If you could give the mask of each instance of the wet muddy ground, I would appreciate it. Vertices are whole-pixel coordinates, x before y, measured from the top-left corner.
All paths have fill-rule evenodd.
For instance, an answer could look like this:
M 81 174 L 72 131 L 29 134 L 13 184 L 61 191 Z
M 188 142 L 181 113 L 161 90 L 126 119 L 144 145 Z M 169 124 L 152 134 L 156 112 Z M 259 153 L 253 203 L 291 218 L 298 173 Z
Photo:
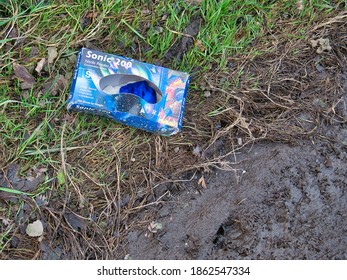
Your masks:
M 326 135 L 336 142 L 318 140 L 304 141 L 296 147 L 278 143 L 266 142 L 247 147 L 231 159 L 235 164 L 235 172 L 216 172 L 205 178 L 207 187 L 198 192 L 196 182 L 184 184 L 184 190 L 172 195 L 155 214 L 156 221 L 164 226 L 161 231 L 149 234 L 145 231 L 134 231 L 128 234 L 128 254 L 131 259 L 347 259 L 347 179 L 346 175 L 347 165 L 347 125 L 330 127 Z

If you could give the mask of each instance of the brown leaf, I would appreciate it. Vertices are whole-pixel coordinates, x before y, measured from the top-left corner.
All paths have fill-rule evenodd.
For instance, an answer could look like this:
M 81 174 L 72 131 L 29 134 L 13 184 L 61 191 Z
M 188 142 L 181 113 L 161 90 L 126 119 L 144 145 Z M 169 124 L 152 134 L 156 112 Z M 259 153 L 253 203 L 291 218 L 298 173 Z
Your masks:
M 329 39 L 325 38 L 320 38 L 316 40 L 310 40 L 310 43 L 313 48 L 314 48 L 318 47 L 316 51 L 319 54 L 321 54 L 325 51 L 329 52 L 333 48 L 330 46 L 330 42 Z
M 37 63 L 37 65 L 35 69 L 36 72 L 40 73 L 46 61 L 46 60 L 47 59 L 43 58 Z
M 48 171 L 48 168 L 43 167 L 39 168 L 38 167 L 34 167 L 33 170 L 35 172 L 38 174 L 40 174 L 44 173 Z
M 58 55 L 57 48 L 55 47 L 48 47 L 48 62 L 49 64 L 53 63 L 55 59 Z
M 65 218 L 67 222 L 73 229 L 77 231 L 80 230 L 85 231 L 87 227 L 87 225 L 84 219 L 78 215 L 72 212 L 66 212 L 64 215 Z
M 13 27 L 15 28 L 11 29 L 10 34 L 9 32 L 8 38 L 13 38 L 11 39 L 16 38 L 18 37 L 18 32 L 17 28 Z
M 296 6 L 299 12 L 301 12 L 302 11 L 304 7 L 303 6 L 303 1 L 297 1 Z
M 26 90 L 27 89 L 31 89 L 33 85 L 33 84 L 26 82 L 22 82 L 21 85 L 21 89 Z
M 205 47 L 202 41 L 200 40 L 196 40 L 194 43 L 195 47 L 201 52 L 204 52 L 205 51 Z
M 2 220 L 3 225 L 6 226 L 10 225 L 13 221 L 5 217 L 0 216 L 0 220 Z
M 202 175 L 198 182 L 198 184 L 202 186 L 203 188 L 207 188 L 207 186 L 205 180 L 203 176 Z
M 58 88 L 59 90 L 63 91 L 67 86 L 68 82 L 66 78 L 64 76 L 60 75 L 58 81 L 57 80 Z
M 24 182 L 23 180 L 23 185 L 19 190 L 26 192 L 28 191 L 35 190 L 40 184 L 44 182 L 45 178 L 45 175 L 42 173 L 35 178 L 31 177 L 27 177 L 27 178 Z
M 31 88 L 34 84 L 35 83 L 35 79 L 28 71 L 25 67 L 19 64 L 15 63 L 13 63 L 13 68 L 14 72 L 18 79 L 22 82 L 21 87 L 23 89 L 27 89 Z
M 24 192 L 35 190 L 45 179 L 45 175 L 44 172 L 38 172 L 33 176 L 28 176 L 25 178 L 23 178 L 19 175 L 20 167 L 18 164 L 9 164 L 7 172 L 7 176 L 4 178 L 2 180 L 0 176 L 0 184 L 5 187 L 8 187 Z M 0 193 L 0 197 L 7 200 L 12 198 L 13 196 L 12 194 Z
M 43 90 L 41 90 L 45 93 L 50 92 L 51 96 L 55 96 L 59 93 L 58 92 L 64 91 L 67 86 L 68 82 L 65 78 L 64 76 L 60 75 L 58 79 L 50 80 L 43 86 Z
M 20 178 L 18 178 L 18 174 L 20 170 L 20 165 L 15 163 L 13 163 L 9 165 L 7 171 L 7 179 L 13 184 L 15 184 L 19 182 L 20 180 Z
M 95 11 L 87 13 L 86 18 L 88 18 L 95 19 L 97 17 L 98 13 Z
M 19 165 L 17 170 L 17 165 L 13 164 L 10 164 L 8 168 L 7 175 L 6 177 L 3 172 L 0 169 L 0 186 L 6 188 L 10 188 L 11 186 L 10 182 L 7 180 L 11 180 L 10 177 L 12 176 L 16 176 L 19 168 Z M 18 200 L 15 195 L 7 192 L 0 191 L 0 200 L 8 201 L 16 203 Z M 13 171 L 11 174 L 10 169 L 13 169 Z
M 318 42 L 320 41 L 317 40 L 310 40 L 310 45 L 311 43 L 312 48 L 316 48 L 318 46 Z
M 193 152 L 192 152 L 194 156 L 196 156 L 200 157 L 201 155 L 202 149 L 198 144 L 193 150 Z
M 31 49 L 29 57 L 31 57 L 31 58 L 39 56 L 40 52 L 41 51 L 37 48 L 39 47 L 33 46 Z
M 42 257 L 43 260 L 58 260 L 62 259 L 63 251 L 61 248 L 62 247 L 58 247 L 52 248 L 48 241 L 42 240 L 44 241 L 40 242 L 40 250 L 43 252 Z
M 71 125 L 73 122 L 75 118 L 76 117 L 67 113 L 65 113 L 62 119 L 62 120 L 67 122 L 67 123 Z

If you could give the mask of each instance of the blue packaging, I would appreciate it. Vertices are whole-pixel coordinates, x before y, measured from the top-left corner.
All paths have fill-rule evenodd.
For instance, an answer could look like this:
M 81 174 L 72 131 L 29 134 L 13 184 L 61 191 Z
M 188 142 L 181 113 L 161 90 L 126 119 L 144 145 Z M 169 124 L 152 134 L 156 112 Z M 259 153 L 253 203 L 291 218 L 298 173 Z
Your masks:
M 167 136 L 175 134 L 181 130 L 184 110 L 190 77 L 189 74 L 142 62 L 136 60 L 89 49 L 83 48 L 79 51 L 78 59 L 74 75 L 67 107 L 69 109 L 108 117 L 115 121 L 134 127 L 158 134 Z

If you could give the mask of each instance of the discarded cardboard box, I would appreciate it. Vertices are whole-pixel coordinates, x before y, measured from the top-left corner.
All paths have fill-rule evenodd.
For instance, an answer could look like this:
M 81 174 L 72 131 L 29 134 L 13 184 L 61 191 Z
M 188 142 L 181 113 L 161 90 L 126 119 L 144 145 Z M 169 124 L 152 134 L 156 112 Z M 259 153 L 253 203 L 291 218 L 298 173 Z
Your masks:
M 141 129 L 163 135 L 171 135 L 176 133 L 181 130 L 184 110 L 190 77 L 187 73 L 181 72 L 119 56 L 105 53 L 98 51 L 82 48 L 79 53 L 70 93 L 67 105 L 68 109 L 100 115 L 109 117 L 113 120 Z

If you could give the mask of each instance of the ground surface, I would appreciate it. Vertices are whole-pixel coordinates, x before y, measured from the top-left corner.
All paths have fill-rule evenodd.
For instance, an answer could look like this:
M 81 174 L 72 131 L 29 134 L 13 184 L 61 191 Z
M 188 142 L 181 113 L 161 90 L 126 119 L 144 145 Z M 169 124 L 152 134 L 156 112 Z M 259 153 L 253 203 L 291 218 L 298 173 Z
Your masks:
M 25 0 L 0 2 L 0 59 L 0 259 L 299 259 L 346 259 L 347 227 L 347 176 L 347 75 L 346 1 L 247 1 L 216 0 L 192 1 L 38 1 Z M 66 111 L 66 101 L 78 49 L 82 46 L 118 54 L 188 72 L 192 75 L 182 132 L 171 137 L 160 137 L 115 123 L 103 118 Z M 38 220 L 43 225 L 41 237 L 28 236 L 28 225 Z
M 157 221 L 163 224 L 163 230 L 153 236 L 146 237 L 146 231 L 132 231 L 128 236 L 130 256 L 135 259 L 346 259 L 347 231 L 347 188 L 346 168 L 347 162 L 346 146 L 332 148 L 329 144 L 304 142 L 298 146 L 292 147 L 287 145 L 271 143 L 258 144 L 234 156 L 238 163 L 234 167 L 239 169 L 237 173 L 229 172 L 217 172 L 205 178 L 209 187 L 198 193 L 194 184 L 184 184 L 185 189 L 177 195 L 173 195 L 170 202 L 165 203 L 155 215 Z M 342 140 L 346 138 L 346 128 L 339 132 Z

